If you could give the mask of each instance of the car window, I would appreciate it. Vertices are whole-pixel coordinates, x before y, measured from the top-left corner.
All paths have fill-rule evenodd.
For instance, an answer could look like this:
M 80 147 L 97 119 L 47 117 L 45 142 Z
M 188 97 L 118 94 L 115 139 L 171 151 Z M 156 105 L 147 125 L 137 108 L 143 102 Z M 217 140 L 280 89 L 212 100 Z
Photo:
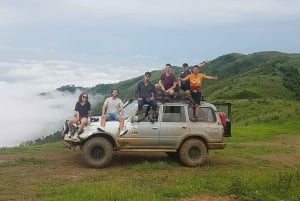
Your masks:
M 201 107 L 200 110 L 200 121 L 215 122 L 216 122 L 216 118 L 215 113 L 212 108 L 206 107 Z M 189 119 L 191 120 L 193 118 L 194 114 L 194 110 L 193 108 L 189 108 L 188 112 L 189 114 Z
M 124 118 L 126 119 L 130 116 L 136 113 L 137 109 L 137 103 L 133 103 L 135 102 L 131 103 L 127 105 L 126 106 L 124 109 Z
M 144 105 L 142 109 L 143 110 L 136 113 L 138 114 L 136 114 L 138 117 L 138 122 L 146 122 L 157 121 L 158 119 L 158 115 L 159 107 L 158 105 L 157 112 L 155 112 L 152 116 L 152 112 L 154 111 L 151 110 L 149 105 Z
M 163 112 L 162 121 L 165 122 L 186 122 L 186 118 L 184 110 L 184 106 L 164 106 L 163 108 Z

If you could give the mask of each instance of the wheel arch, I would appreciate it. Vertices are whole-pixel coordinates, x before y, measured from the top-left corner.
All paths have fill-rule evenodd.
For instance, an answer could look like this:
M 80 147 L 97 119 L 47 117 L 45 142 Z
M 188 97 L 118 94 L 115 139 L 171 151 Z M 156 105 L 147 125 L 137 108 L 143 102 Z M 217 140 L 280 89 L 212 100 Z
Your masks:
M 205 137 L 198 135 L 191 135 L 189 136 L 188 136 L 181 140 L 182 141 L 178 144 L 177 149 L 178 150 L 180 149 L 183 143 L 190 139 L 197 139 L 201 141 L 205 144 L 207 150 L 208 152 L 208 148 L 207 139 Z
M 84 146 L 84 143 L 91 139 L 96 137 L 100 137 L 104 138 L 109 141 L 112 145 L 114 149 L 118 146 L 117 145 L 114 139 L 111 135 L 103 133 L 96 133 L 92 135 L 87 138 L 83 144 Z

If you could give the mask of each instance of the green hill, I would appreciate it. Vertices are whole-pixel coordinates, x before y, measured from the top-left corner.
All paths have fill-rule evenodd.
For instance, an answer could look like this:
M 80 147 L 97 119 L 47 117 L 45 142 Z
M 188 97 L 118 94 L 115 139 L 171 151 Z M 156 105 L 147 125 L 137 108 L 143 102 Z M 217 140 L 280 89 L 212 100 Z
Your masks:
M 277 52 L 261 52 L 245 55 L 234 53 L 221 56 L 213 60 L 205 67 L 201 69 L 202 72 L 211 75 L 220 77 L 218 81 L 205 81 L 202 92 L 206 99 L 213 101 L 213 100 L 226 99 L 250 99 L 265 98 L 288 99 L 300 99 L 300 54 L 289 54 Z M 100 93 L 105 95 L 109 95 L 112 88 L 118 88 L 120 92 L 120 97 L 127 99 L 134 97 L 134 93 L 137 82 L 143 79 L 143 72 L 141 72 L 141 76 L 127 80 L 112 84 L 99 84 L 94 87 L 87 89 L 89 93 Z M 162 69 L 152 72 L 152 82 L 157 83 L 161 74 L 164 70 Z M 74 86 L 64 86 L 58 89 L 62 91 L 68 90 L 72 92 L 74 91 Z M 174 66 L 173 70 L 177 76 L 183 68 Z
M 300 120 L 300 106 L 299 102 L 300 96 L 300 54 L 291 54 L 276 52 L 260 52 L 247 55 L 233 53 L 221 56 L 213 60 L 200 71 L 206 74 L 219 77 L 218 81 L 205 80 L 202 93 L 206 100 L 213 102 L 228 101 L 233 103 L 233 119 L 234 123 L 244 125 L 260 123 L 278 123 L 292 121 L 296 122 Z M 133 98 L 137 82 L 143 79 L 143 71 L 140 76 L 131 79 L 112 84 L 99 84 L 91 88 L 85 90 L 92 94 L 102 94 L 105 96 L 109 96 L 112 88 L 117 88 L 120 92 L 120 96 L 124 101 Z M 152 71 L 152 82 L 157 83 L 161 74 L 165 69 Z M 94 107 L 93 114 L 99 114 L 102 103 Z M 182 68 L 174 66 L 172 71 L 177 75 L 181 72 Z M 57 89 L 63 91 L 69 88 L 65 86 Z M 69 89 L 74 91 L 74 85 Z
M 206 87 L 204 87 L 203 93 L 211 99 L 251 99 L 259 98 L 300 99 L 300 77 L 299 73 L 300 69 L 300 54 L 288 54 L 276 52 L 261 52 L 248 55 L 235 54 L 230 54 L 222 56 L 212 61 L 204 70 L 205 73 L 219 76 L 219 82 L 209 82 Z

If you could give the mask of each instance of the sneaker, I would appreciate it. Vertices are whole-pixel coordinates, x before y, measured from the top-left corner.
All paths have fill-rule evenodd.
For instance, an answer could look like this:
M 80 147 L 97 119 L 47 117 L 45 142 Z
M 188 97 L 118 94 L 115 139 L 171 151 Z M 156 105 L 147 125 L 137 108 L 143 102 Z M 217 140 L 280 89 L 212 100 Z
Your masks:
M 125 135 L 128 131 L 129 130 L 122 130 L 119 135 L 121 136 Z
M 103 132 L 105 132 L 104 128 L 101 126 L 102 127 L 98 127 L 97 130 Z
M 78 137 L 78 133 L 76 132 L 73 137 L 72 141 L 77 142 L 81 141 L 80 140 Z
M 150 117 L 150 121 L 151 123 L 155 123 L 156 119 L 154 117 Z

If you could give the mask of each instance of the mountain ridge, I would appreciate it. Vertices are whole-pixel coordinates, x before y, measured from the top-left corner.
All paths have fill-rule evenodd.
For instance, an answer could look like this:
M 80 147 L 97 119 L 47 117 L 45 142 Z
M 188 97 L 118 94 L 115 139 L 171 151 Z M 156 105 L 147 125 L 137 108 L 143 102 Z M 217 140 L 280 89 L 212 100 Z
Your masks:
M 267 51 L 263 52 L 258 52 L 246 55 L 238 53 L 232 53 L 220 56 L 210 62 L 204 67 L 199 70 L 208 75 L 216 76 L 220 77 L 218 81 L 212 81 L 208 80 L 204 81 L 202 94 L 203 93 L 208 100 L 223 99 L 242 99 L 269 98 L 292 99 L 300 99 L 300 54 L 293 53 L 293 54 L 271 51 Z M 134 98 L 134 93 L 137 82 L 143 79 L 143 71 L 141 75 L 137 77 L 111 84 L 99 84 L 93 87 L 89 88 L 70 86 L 62 86 L 56 90 L 73 92 L 76 88 L 87 91 L 89 93 L 100 93 L 108 97 L 112 88 L 118 88 L 121 99 L 127 99 Z M 163 73 L 164 69 L 152 71 L 152 82 L 157 83 L 161 73 Z M 172 66 L 173 71 L 177 76 L 182 71 L 182 67 Z

